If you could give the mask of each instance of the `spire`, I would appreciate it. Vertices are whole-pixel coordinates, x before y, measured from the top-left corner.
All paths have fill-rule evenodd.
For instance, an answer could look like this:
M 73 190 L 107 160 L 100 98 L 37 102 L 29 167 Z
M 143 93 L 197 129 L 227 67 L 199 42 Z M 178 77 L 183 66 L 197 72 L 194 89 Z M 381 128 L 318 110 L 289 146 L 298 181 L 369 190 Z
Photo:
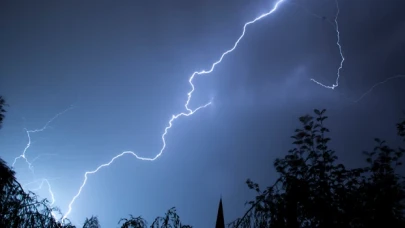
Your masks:
M 222 196 L 221 196 L 219 204 L 218 212 L 217 217 L 216 224 L 216 228 L 225 228 L 225 225 L 223 211 L 222 200 Z

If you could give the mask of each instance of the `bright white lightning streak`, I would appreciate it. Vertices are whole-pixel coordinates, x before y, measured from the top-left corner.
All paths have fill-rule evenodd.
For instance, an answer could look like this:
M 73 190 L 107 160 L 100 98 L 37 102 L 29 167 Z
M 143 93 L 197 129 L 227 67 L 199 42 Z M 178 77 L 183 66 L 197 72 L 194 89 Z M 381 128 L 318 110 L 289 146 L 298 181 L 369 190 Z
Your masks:
M 123 155 L 130 154 L 140 160 L 149 161 L 153 161 L 160 157 L 165 149 L 166 145 L 165 137 L 168 131 L 172 126 L 173 121 L 181 116 L 189 116 L 193 114 L 200 109 L 202 109 L 212 104 L 210 102 L 193 110 L 188 107 L 193 93 L 195 89 L 195 87 L 192 81 L 198 75 L 202 75 L 211 73 L 215 68 L 215 66 L 221 62 L 225 56 L 235 50 L 241 40 L 244 36 L 246 31 L 246 27 L 266 17 L 276 11 L 278 7 L 284 0 L 278 0 L 270 11 L 259 16 L 253 20 L 248 22 L 244 24 L 243 28 L 243 32 L 234 44 L 232 48 L 224 52 L 221 56 L 218 61 L 214 62 L 209 70 L 197 71 L 192 74 L 189 79 L 189 83 L 192 89 L 187 93 L 187 100 L 184 106 L 188 113 L 180 113 L 176 115 L 173 115 L 169 121 L 169 125 L 165 128 L 164 132 L 161 137 L 162 139 L 163 145 L 160 151 L 156 156 L 152 158 L 140 157 L 135 153 L 131 151 L 126 151 L 114 157 L 107 163 L 101 165 L 94 170 L 85 172 L 84 176 L 84 180 L 77 193 L 70 202 L 69 204 L 67 213 L 62 217 L 62 222 L 70 214 L 72 210 L 72 206 L 75 201 L 79 196 L 84 186 L 86 185 L 89 174 L 93 174 L 99 171 L 101 168 L 106 167 L 113 163 L 116 159 L 123 156 Z
M 40 185 L 37 189 L 33 189 L 32 191 L 37 191 L 41 189 L 44 183 L 46 183 L 48 187 L 48 191 L 51 196 L 52 202 L 51 200 L 50 206 L 51 206 L 55 203 L 55 199 L 54 194 L 52 190 L 51 186 L 48 180 L 48 179 L 43 178 L 45 179 L 42 179 L 42 181 Z M 56 213 L 55 215 L 54 211 L 51 211 L 51 213 L 52 217 L 56 220 L 58 219 Z
M 342 52 L 342 48 L 340 42 L 340 34 L 338 22 L 338 18 L 340 11 L 339 7 L 338 2 L 339 1 L 335 0 L 337 8 L 337 11 L 334 22 L 335 22 L 335 27 L 337 35 L 337 43 L 336 43 L 339 49 L 340 54 L 341 58 L 340 66 L 339 67 L 337 73 L 336 81 L 334 82 L 337 84 L 333 84 L 330 86 L 325 85 L 312 78 L 310 80 L 323 87 L 328 89 L 332 89 L 332 90 L 339 86 L 340 71 L 343 67 L 343 63 L 345 59 Z
M 72 206 L 75 201 L 79 196 L 80 195 L 83 188 L 86 184 L 87 183 L 88 175 L 91 174 L 97 173 L 101 168 L 106 167 L 110 165 L 117 159 L 127 154 L 129 154 L 135 157 L 140 160 L 147 161 L 153 161 L 160 157 L 162 154 L 166 146 L 165 136 L 167 135 L 168 131 L 172 126 L 173 121 L 180 117 L 181 116 L 189 116 L 193 114 L 199 110 L 211 105 L 211 100 L 210 102 L 204 105 L 199 107 L 194 110 L 190 110 L 190 112 L 186 113 L 182 113 L 175 115 L 173 115 L 171 119 L 169 121 L 169 125 L 165 128 L 164 132 L 161 137 L 163 144 L 163 145 L 160 151 L 156 156 L 152 158 L 142 157 L 131 151 L 125 151 L 118 155 L 114 157 L 107 163 L 101 165 L 94 170 L 85 172 L 84 176 L 84 180 L 81 186 L 80 187 L 78 192 L 73 198 L 69 204 L 69 208 L 66 214 L 63 216 L 62 221 L 70 214 L 72 210 Z
M 354 102 L 356 103 L 363 99 L 366 95 L 373 91 L 373 89 L 393 79 L 401 78 L 405 78 L 405 75 L 395 75 L 397 76 L 393 76 L 388 78 L 383 81 L 379 82 L 375 84 L 368 90 L 360 96 L 357 100 L 353 101 Z
M 23 187 L 23 188 L 34 183 L 36 183 L 40 181 L 41 181 L 41 184 L 39 185 L 40 186 L 34 189 L 31 189 L 31 191 L 38 191 L 43 188 L 44 183 L 46 183 L 48 187 L 48 191 L 50 195 L 52 200 L 50 205 L 53 205 L 55 203 L 55 199 L 54 194 L 52 191 L 52 189 L 48 179 L 42 178 L 44 179 L 34 181 L 26 184 Z
M 44 178 L 42 179 L 33 181 L 24 185 L 23 184 L 23 188 L 25 188 L 29 185 L 31 185 L 40 181 L 41 181 L 41 183 L 38 188 L 32 189 L 30 190 L 33 191 L 37 191 L 41 190 L 45 182 L 47 184 L 48 188 L 48 193 L 50 194 L 51 198 L 50 206 L 51 206 L 55 203 L 55 199 L 54 194 L 52 190 L 51 184 L 49 182 L 50 179 L 46 179 Z M 51 211 L 51 214 L 55 220 L 58 220 L 57 215 L 53 212 L 55 211 Z M 58 179 L 62 179 L 60 178 L 53 178 L 53 180 Z

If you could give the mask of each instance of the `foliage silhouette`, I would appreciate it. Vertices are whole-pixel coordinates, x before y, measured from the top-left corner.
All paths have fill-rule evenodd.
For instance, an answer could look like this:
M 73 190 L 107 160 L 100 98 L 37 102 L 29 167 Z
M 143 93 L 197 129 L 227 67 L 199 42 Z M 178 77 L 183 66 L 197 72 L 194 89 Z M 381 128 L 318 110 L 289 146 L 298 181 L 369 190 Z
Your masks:
M 7 111 L 3 108 L 6 106 L 7 106 L 7 105 L 4 98 L 1 95 L 0 98 L 0 128 L 2 127 L 2 123 L 5 117 L 4 114 Z
M 92 216 L 90 219 L 88 218 L 87 217 L 83 225 L 83 228 L 99 228 L 100 226 L 97 216 Z
M 186 225 L 182 225 L 180 218 L 176 211 L 175 207 L 170 208 L 164 217 L 157 217 L 151 225 L 150 228 L 192 228 L 192 226 Z M 124 222 L 121 227 L 122 228 L 147 228 L 147 222 L 141 217 L 133 217 L 131 214 L 129 219 L 121 219 L 118 223 Z
M 330 130 L 324 126 L 324 121 L 328 118 L 324 115 L 325 111 L 313 110 L 316 116 L 306 115 L 299 118 L 302 127 L 296 130 L 292 137 L 295 148 L 291 149 L 283 159 L 275 159 L 274 166 L 279 176 L 274 184 L 261 191 L 258 184 L 248 179 L 246 183 L 250 189 L 255 190 L 258 194 L 254 200 L 247 202 L 250 206 L 245 214 L 228 225 L 230 227 L 266 227 L 281 228 L 318 227 L 323 228 L 346 227 L 384 227 L 389 223 L 391 227 L 405 227 L 404 211 L 405 207 L 405 179 L 394 171 L 402 164 L 400 160 L 405 152 L 403 148 L 391 149 L 382 139 L 375 139 L 377 145 L 372 152 L 364 152 L 368 166 L 363 168 L 347 169 L 344 165 L 337 162 L 337 157 L 334 151 L 328 148 L 328 143 L 331 139 L 325 136 Z M 405 120 L 397 124 L 397 133 L 405 140 Z
M 144 220 L 141 216 L 135 217 L 134 218 L 131 214 L 129 219 L 124 218 L 120 219 L 119 224 L 122 222 L 124 223 L 121 226 L 121 228 L 143 228 L 147 227 L 147 223 L 145 219 Z
M 15 174 L 7 165 L 4 161 L 0 159 L 0 170 L 5 170 L 6 172 L 1 172 L 1 177 L 2 181 L 1 185 L 0 206 L 0 227 L 28 227 L 63 227 L 54 219 L 53 215 L 59 212 L 57 208 L 51 208 L 47 199 L 39 200 L 35 194 L 31 192 L 26 193 L 20 184 L 16 181 Z
M 17 228 L 22 227 L 26 228 L 37 227 L 64 228 L 75 228 L 68 219 L 64 220 L 63 224 L 57 221 L 61 219 L 55 219 L 57 214 L 61 215 L 60 211 L 56 208 L 51 207 L 47 199 L 39 200 L 38 199 L 37 195 L 31 192 L 26 193 L 21 186 L 16 180 L 15 176 L 15 172 L 8 167 L 5 161 L 0 158 L 1 182 L 0 209 L 0 227 L 13 227 Z M 166 213 L 164 217 L 157 217 L 151 225 L 150 228 L 191 228 L 191 226 L 182 224 L 174 206 Z M 141 217 L 133 217 L 131 214 L 128 219 L 121 219 L 118 224 L 122 223 L 121 228 L 147 228 L 147 222 Z M 86 219 L 82 227 L 85 228 L 99 228 L 100 226 L 97 216 L 93 216 Z
M 11 185 L 15 180 L 16 182 L 15 173 L 15 172 L 9 168 L 4 160 L 0 158 L 0 190 L 2 191 L 1 193 L 2 195 L 5 194 L 5 187 Z

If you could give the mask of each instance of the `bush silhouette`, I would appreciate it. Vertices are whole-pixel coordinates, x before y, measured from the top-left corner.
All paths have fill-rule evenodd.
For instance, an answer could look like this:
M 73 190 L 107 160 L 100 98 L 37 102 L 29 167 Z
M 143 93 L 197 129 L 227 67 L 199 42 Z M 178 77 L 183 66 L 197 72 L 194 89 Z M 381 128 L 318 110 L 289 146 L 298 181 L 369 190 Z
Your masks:
M 168 212 L 167 212 L 164 217 L 157 217 L 151 225 L 150 228 L 190 228 L 193 226 L 186 225 L 182 225 L 180 218 L 177 213 L 175 207 L 169 209 Z M 133 217 L 131 214 L 129 219 L 121 219 L 119 223 L 123 222 L 121 228 L 147 228 L 147 222 L 141 217 Z
M 47 199 L 39 200 L 36 194 L 32 192 L 26 193 L 18 182 L 15 177 L 15 172 L 8 167 L 5 161 L 0 158 L 0 182 L 1 186 L 0 205 L 0 227 L 31 228 L 38 227 L 61 228 L 75 228 L 76 226 L 72 225 L 68 219 L 63 220 L 63 224 L 55 219 L 56 215 L 61 215 L 58 209 L 51 207 Z M 164 217 L 157 217 L 151 225 L 150 228 L 191 228 L 191 226 L 181 224 L 179 216 L 176 212 L 176 209 L 173 207 L 166 213 Z M 147 222 L 141 217 L 133 217 L 131 214 L 128 219 L 121 219 L 119 222 L 122 228 L 147 228 Z M 86 218 L 82 228 L 99 228 L 100 226 L 98 219 L 95 215 L 90 218 Z
M 6 104 L 5 99 L 1 96 L 0 97 L 0 128 L 2 127 L 2 123 L 4 119 L 5 115 L 4 117 L 4 113 L 7 111 L 3 108 L 7 105 Z
M 342 164 L 338 163 L 336 153 L 327 146 L 330 139 L 326 135 L 329 131 L 323 123 L 327 118 L 324 111 L 314 110 L 315 116 L 306 115 L 299 118 L 302 127 L 296 130 L 292 137 L 295 148 L 291 149 L 283 159 L 275 159 L 274 166 L 279 176 L 274 184 L 261 191 L 258 184 L 248 179 L 247 184 L 249 188 L 255 190 L 258 194 L 254 200 L 246 202 L 251 206 L 244 215 L 228 225 L 232 227 L 272 227 L 276 228 L 287 227 L 295 228 L 304 227 L 320 227 L 324 228 L 343 227 L 386 227 L 405 227 L 404 209 L 405 189 L 404 177 L 396 173 L 396 167 L 402 165 L 400 160 L 404 153 L 404 148 L 392 149 L 382 139 L 374 139 L 377 144 L 372 152 L 364 152 L 368 166 L 362 168 L 348 169 Z M 405 139 L 405 121 L 397 124 L 398 135 Z

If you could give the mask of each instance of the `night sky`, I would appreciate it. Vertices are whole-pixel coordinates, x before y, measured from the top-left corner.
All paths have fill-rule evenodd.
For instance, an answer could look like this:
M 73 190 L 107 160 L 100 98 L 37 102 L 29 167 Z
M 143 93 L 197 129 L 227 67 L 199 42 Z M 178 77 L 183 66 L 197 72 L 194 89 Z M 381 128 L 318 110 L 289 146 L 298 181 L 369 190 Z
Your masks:
M 274 13 L 247 27 L 246 33 L 236 49 L 224 58 L 211 74 L 195 77 L 195 89 L 189 108 L 195 108 L 212 100 L 213 104 L 189 117 L 176 119 L 166 138 L 167 146 L 162 156 L 153 162 L 141 161 L 130 155 L 119 158 L 110 166 L 89 177 L 87 184 L 75 202 L 69 217 L 74 224 L 81 225 L 86 217 L 97 215 L 103 227 L 116 227 L 119 219 L 129 214 L 140 215 L 150 221 L 175 205 L 183 222 L 198 227 L 214 227 L 219 197 L 223 198 L 225 221 L 229 223 L 245 212 L 244 203 L 254 196 L 244 183 L 248 177 L 265 187 L 278 177 L 272 165 L 275 158 L 283 156 L 293 147 L 290 136 L 299 125 L 298 116 L 312 112 L 314 108 L 327 109 L 327 125 L 331 130 L 331 145 L 343 163 L 350 167 L 363 165 L 362 151 L 374 149 L 373 137 L 382 137 L 394 146 L 400 143 L 394 124 L 401 120 L 405 106 L 405 78 L 396 78 L 376 87 L 358 102 L 353 102 L 377 83 L 396 75 L 405 75 L 405 0 L 339 0 L 339 28 L 341 45 L 345 59 L 338 87 L 333 90 L 324 88 L 309 80 L 313 78 L 327 85 L 334 83 L 341 60 L 333 21 L 337 10 L 335 0 L 285 0 Z M 190 86 L 187 80 L 194 71 L 208 70 L 221 54 L 232 47 L 241 34 L 245 23 L 272 9 L 276 0 L 235 0 L 73 1 L 10 1 L 0 2 L 0 93 L 10 105 L 0 135 L 0 156 L 10 164 L 22 153 L 28 141 L 24 128 L 31 130 L 42 128 L 56 114 L 74 106 L 49 124 L 45 131 L 31 134 L 31 144 L 25 155 L 30 161 L 42 154 L 34 163 L 35 177 L 21 158 L 14 168 L 21 183 L 26 184 L 34 180 L 40 181 L 25 187 L 34 190 L 39 187 L 41 178 L 48 178 L 55 196 L 55 203 L 64 213 L 83 181 L 85 171 L 92 170 L 124 151 L 130 150 L 144 157 L 154 157 L 162 147 L 161 136 L 172 115 L 185 111 L 184 105 Z M 45 185 L 37 192 L 40 196 L 51 198 Z

